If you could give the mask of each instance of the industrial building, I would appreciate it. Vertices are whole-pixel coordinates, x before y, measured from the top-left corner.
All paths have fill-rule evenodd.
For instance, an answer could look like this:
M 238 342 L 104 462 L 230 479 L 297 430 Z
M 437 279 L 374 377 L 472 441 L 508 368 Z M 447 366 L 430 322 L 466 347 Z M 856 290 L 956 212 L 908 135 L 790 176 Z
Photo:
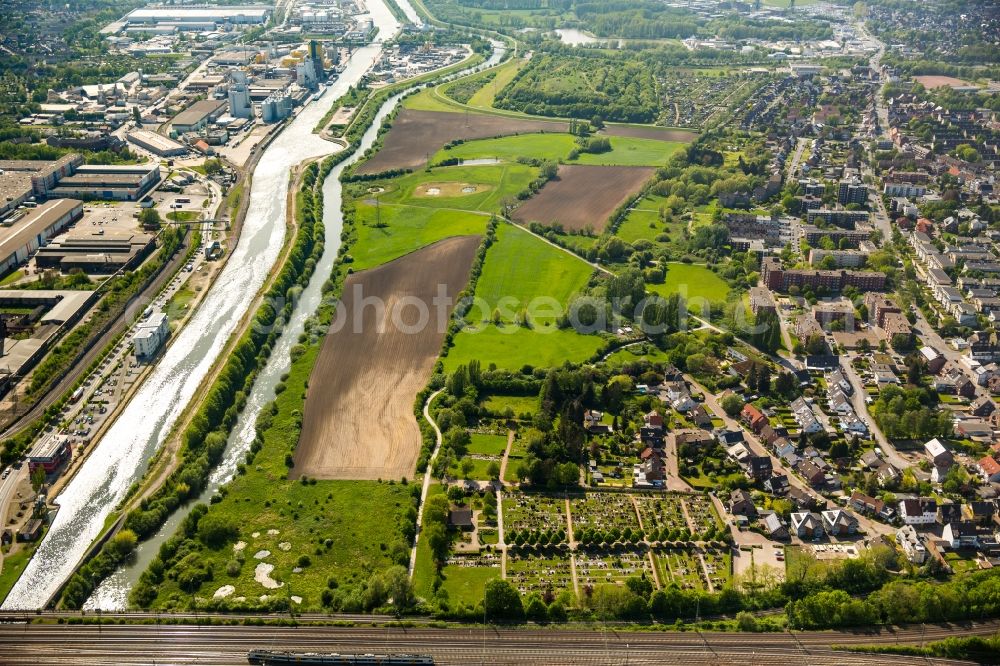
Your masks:
M 111 273 L 121 268 L 137 265 L 155 246 L 154 237 L 150 234 L 127 230 L 79 228 L 53 240 L 48 246 L 40 248 L 35 256 L 35 263 L 40 268 L 56 268 L 65 272 L 77 267 L 89 274 L 102 274 Z
M 48 160 L 0 160 L 0 215 L 19 206 L 33 197 L 45 197 L 60 179 L 73 173 L 84 162 L 80 154 L 70 153 L 54 161 Z
M 125 16 L 123 20 L 127 29 L 148 30 L 150 26 L 157 26 L 167 29 L 186 31 L 214 30 L 221 25 L 262 25 L 268 21 L 273 7 L 252 5 L 254 6 L 230 6 L 196 7 L 174 6 L 148 7 L 136 9 Z
M 282 93 L 273 93 L 264 100 L 261 105 L 261 117 L 264 123 L 276 123 L 290 116 L 293 108 L 293 100 L 289 95 Z
M 160 170 L 156 163 L 141 165 L 83 165 L 78 167 L 72 175 L 59 179 L 56 185 L 49 190 L 49 196 L 55 196 L 85 199 L 95 199 L 125 201 L 135 201 L 142 197 L 160 181 Z
M 171 123 L 171 130 L 180 134 L 191 132 L 197 132 L 216 120 L 225 112 L 226 102 L 218 100 L 209 99 L 196 102 L 183 111 L 177 114 Z
M 187 149 L 184 145 L 169 138 L 148 130 L 142 129 L 131 132 L 127 135 L 128 140 L 138 146 L 147 150 L 160 157 L 170 157 L 182 155 L 186 153 Z
M 80 201 L 69 199 L 55 199 L 44 203 L 35 208 L 25 209 L 15 212 L 4 219 L 0 228 L 0 275 L 6 274 L 24 262 L 49 239 L 70 224 L 81 218 L 83 214 L 83 207 Z
M 169 323 L 165 313 L 159 312 L 151 315 L 144 321 L 138 324 L 132 339 L 135 352 L 137 359 L 145 361 L 154 357 L 166 340 L 169 334 Z
M 230 113 L 234 118 L 239 118 L 246 119 L 251 118 L 253 114 L 249 89 L 245 83 L 233 83 L 228 90 L 228 98 Z

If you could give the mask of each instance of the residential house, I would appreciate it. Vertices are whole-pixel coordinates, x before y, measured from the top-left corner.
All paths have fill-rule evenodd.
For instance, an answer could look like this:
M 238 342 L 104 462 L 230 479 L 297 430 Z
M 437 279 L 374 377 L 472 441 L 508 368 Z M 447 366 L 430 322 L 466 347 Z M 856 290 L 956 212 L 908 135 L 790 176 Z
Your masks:
M 982 526 L 986 527 L 990 526 L 993 522 L 996 511 L 996 504 L 991 501 L 980 500 L 970 502 L 962 505 L 962 516 L 964 520 Z
M 826 480 L 826 476 L 823 470 L 811 459 L 802 459 L 799 463 L 796 469 L 801 476 L 814 488 L 823 486 Z
M 989 417 L 996 409 L 996 404 L 989 396 L 983 396 L 973 402 L 970 408 L 970 413 L 975 416 L 980 417 Z
M 993 483 L 1000 482 L 1000 463 L 993 457 L 987 455 L 978 461 L 977 465 L 977 469 L 981 478 L 987 483 Z
M 871 497 L 858 491 L 854 491 L 851 496 L 849 502 L 851 507 L 855 510 L 863 514 L 876 516 L 884 520 L 890 519 L 893 513 L 892 509 L 888 507 L 883 500 Z
M 772 462 L 770 456 L 759 456 L 753 455 L 747 461 L 745 472 L 747 476 L 751 481 L 756 482 L 764 481 L 770 478 L 772 474 Z
M 713 424 L 712 421 L 711 416 L 704 406 L 704 405 L 699 404 L 690 412 L 689 416 L 694 424 L 702 428 L 711 428 Z
M 932 463 L 935 467 L 946 468 L 950 468 L 954 463 L 954 456 L 937 437 L 925 443 L 924 448 Z
M 757 516 L 757 510 L 749 493 L 746 490 L 738 489 L 731 492 L 728 509 L 732 515 L 743 515 L 751 518 Z
M 789 484 L 788 477 L 782 473 L 765 480 L 764 485 L 765 490 L 775 495 L 784 495 L 789 489 Z
M 788 492 L 788 497 L 800 510 L 810 510 L 814 508 L 816 504 L 815 498 L 807 492 L 795 486 L 790 486 Z
M 602 412 L 595 410 L 586 410 L 584 413 L 584 429 L 590 433 L 599 434 L 610 433 L 612 429 L 609 425 L 602 423 L 604 415 Z
M 859 522 L 856 517 L 849 512 L 843 509 L 835 509 L 822 512 L 823 526 L 827 534 L 834 536 L 844 536 L 857 534 Z
M 824 537 L 824 532 L 823 521 L 820 515 L 812 512 L 794 512 L 790 514 L 791 522 L 791 529 L 800 539 L 818 539 Z
M 933 499 L 923 498 L 917 499 L 905 499 L 900 502 L 898 508 L 899 515 L 905 524 L 910 525 L 929 525 L 934 523 L 937 518 L 937 504 Z
M 747 403 L 744 407 L 741 413 L 741 421 L 745 424 L 755 433 L 759 433 L 762 428 L 769 423 L 768 418 L 755 406 L 751 403 Z
M 768 537 L 773 540 L 783 541 L 789 539 L 789 533 L 788 529 L 782 522 L 779 516 L 773 512 L 769 512 L 763 518 L 761 522 L 761 526 Z
M 927 555 L 927 550 L 921 537 L 911 525 L 905 525 L 896 531 L 896 539 L 908 561 L 914 564 L 921 565 L 926 561 Z
M 807 434 L 817 433 L 822 431 L 823 427 L 813 411 L 811 405 L 806 402 L 804 398 L 800 397 L 792 401 L 790 405 L 794 418 L 799 425 L 801 431 Z
M 962 520 L 962 505 L 952 502 L 943 502 L 938 504 L 937 517 L 937 522 L 942 525 L 946 525 L 953 522 L 958 522 Z
M 699 429 L 682 429 L 674 432 L 675 441 L 678 446 L 685 444 L 704 445 L 709 444 L 714 441 L 712 435 L 705 430 Z
M 960 521 L 947 524 L 942 531 L 942 540 L 946 542 L 950 548 L 954 549 L 969 548 L 978 548 L 981 530 L 976 524 L 965 521 Z
M 721 445 L 728 447 L 745 441 L 744 435 L 742 431 L 732 431 L 725 429 L 716 430 L 716 438 Z

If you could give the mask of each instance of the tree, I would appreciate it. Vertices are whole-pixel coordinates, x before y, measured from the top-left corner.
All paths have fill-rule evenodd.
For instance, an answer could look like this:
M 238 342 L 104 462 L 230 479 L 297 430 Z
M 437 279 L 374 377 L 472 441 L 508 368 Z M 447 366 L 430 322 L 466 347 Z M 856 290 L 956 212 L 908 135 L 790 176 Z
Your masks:
M 162 220 L 157 210 L 153 208 L 144 208 L 140 213 L 139 220 L 143 227 L 149 229 L 157 229 L 161 226 Z
M 533 594 L 529 598 L 525 613 L 527 619 L 540 624 L 548 621 L 549 614 L 548 609 L 539 595 Z
M 521 621 L 524 616 L 524 607 L 519 593 L 508 581 L 501 579 L 494 579 L 486 583 L 484 594 L 484 610 L 487 621 Z
M 740 413 L 743 408 L 744 404 L 743 400 L 738 395 L 730 394 L 723 398 L 720 404 L 728 416 L 734 417 Z
M 35 492 L 37 493 L 46 480 L 46 473 L 43 467 L 39 466 L 32 471 L 30 476 L 32 487 Z
M 133 106 L 132 108 L 133 118 L 134 122 L 138 125 L 142 124 L 141 123 L 141 113 L 138 106 Z
M 495 461 L 491 461 L 487 467 L 487 474 L 490 480 L 495 481 L 499 479 L 500 475 L 500 465 Z
M 205 515 L 198 522 L 198 537 L 200 541 L 210 548 L 215 549 L 220 548 L 228 542 L 236 539 L 239 534 L 239 530 L 236 525 L 217 515 Z

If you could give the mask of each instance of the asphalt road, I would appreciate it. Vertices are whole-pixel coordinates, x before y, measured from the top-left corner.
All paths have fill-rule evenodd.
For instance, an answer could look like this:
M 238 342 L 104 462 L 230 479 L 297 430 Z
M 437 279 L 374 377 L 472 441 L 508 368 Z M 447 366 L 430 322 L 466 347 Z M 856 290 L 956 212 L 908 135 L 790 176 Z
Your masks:
M 461 628 L 449 629 L 362 627 L 284 627 L 140 625 L 0 625 L 0 641 L 5 646 L 2 662 L 13 666 L 25 664 L 242 664 L 249 649 L 355 653 L 403 653 L 432 655 L 438 664 L 712 664 L 913 664 L 914 658 L 839 652 L 830 647 L 837 645 L 920 643 L 958 634 L 992 634 L 1000 627 L 995 623 L 960 626 L 930 626 L 878 633 L 824 632 L 757 634 L 685 632 L 619 632 L 612 628 L 605 630 L 511 630 L 491 628 Z M 920 660 L 924 663 L 945 664 L 964 663 L 946 660 Z

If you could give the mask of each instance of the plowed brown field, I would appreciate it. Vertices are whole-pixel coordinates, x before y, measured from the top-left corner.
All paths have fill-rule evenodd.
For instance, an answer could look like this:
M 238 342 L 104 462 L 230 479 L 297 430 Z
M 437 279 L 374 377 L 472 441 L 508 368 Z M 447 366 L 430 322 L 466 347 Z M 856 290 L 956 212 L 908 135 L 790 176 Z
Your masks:
M 430 376 L 447 329 L 448 317 L 439 325 L 439 312 L 433 301 L 441 284 L 446 295 L 453 300 L 466 285 L 480 239 L 473 235 L 447 239 L 379 267 L 348 276 L 340 308 L 345 325 L 328 333 L 310 378 L 301 436 L 294 457 L 293 477 L 308 476 L 323 479 L 387 479 L 412 478 L 421 445 L 420 433 L 413 412 L 413 401 Z M 418 327 L 418 309 L 405 303 L 420 301 L 430 310 L 427 325 Z M 385 305 L 381 313 L 370 302 L 377 298 Z M 444 308 L 450 317 L 451 306 Z
M 597 232 L 602 231 L 613 211 L 627 199 L 639 191 L 644 183 L 651 177 L 655 169 L 647 167 L 630 167 L 575 165 L 561 165 L 559 169 L 557 178 L 548 182 L 538 193 L 515 211 L 513 218 L 522 223 L 536 222 L 549 225 L 559 223 L 567 230 L 581 230 L 590 227 Z
M 696 132 L 651 126 L 608 125 L 601 131 L 605 134 L 612 136 L 629 137 L 687 143 L 693 142 L 698 136 Z
M 511 118 L 482 114 L 468 114 L 404 109 L 398 114 L 384 139 L 382 148 L 356 171 L 361 174 L 379 173 L 390 170 L 407 168 L 412 169 L 422 168 L 428 159 L 450 141 L 458 139 L 478 139 L 524 133 L 551 132 L 566 132 L 569 126 L 567 122 Z

